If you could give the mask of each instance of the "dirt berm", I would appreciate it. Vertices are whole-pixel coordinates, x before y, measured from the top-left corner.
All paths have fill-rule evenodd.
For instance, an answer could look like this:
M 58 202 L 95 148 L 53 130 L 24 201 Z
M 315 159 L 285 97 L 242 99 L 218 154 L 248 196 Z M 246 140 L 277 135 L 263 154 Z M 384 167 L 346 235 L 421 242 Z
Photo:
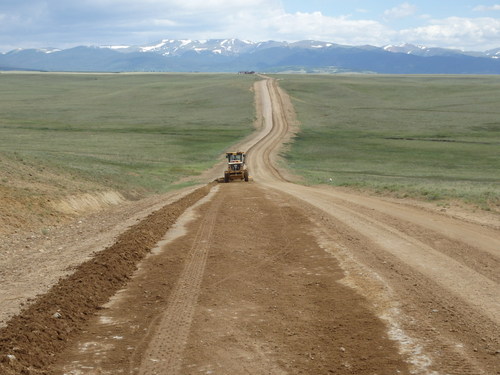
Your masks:
M 26 374 L 42 374 L 47 367 L 54 360 L 55 354 L 60 352 L 70 338 L 78 334 L 84 325 L 109 298 L 122 288 L 135 270 L 138 263 L 143 259 L 165 234 L 186 208 L 191 206 L 209 192 L 211 185 L 207 185 L 149 215 L 146 219 L 138 223 L 119 236 L 115 244 L 96 254 L 94 258 L 84 263 L 71 275 L 60 280 L 48 293 L 41 296 L 18 315 L 12 318 L 4 328 L 0 329 L 0 375 Z

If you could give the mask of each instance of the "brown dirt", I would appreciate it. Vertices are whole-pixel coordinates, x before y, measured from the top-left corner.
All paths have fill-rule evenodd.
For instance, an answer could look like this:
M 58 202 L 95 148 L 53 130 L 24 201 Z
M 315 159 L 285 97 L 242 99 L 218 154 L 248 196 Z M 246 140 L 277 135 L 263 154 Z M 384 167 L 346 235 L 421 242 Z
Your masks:
M 62 279 L 46 293 L 18 315 L 12 318 L 4 328 L 0 330 L 0 352 L 2 356 L 0 366 L 3 374 L 17 374 L 21 371 L 28 373 L 44 372 L 45 368 L 53 362 L 55 354 L 59 353 L 67 344 L 68 339 L 79 333 L 88 320 L 117 290 L 123 286 L 134 271 L 138 263 L 157 243 L 185 209 L 193 204 L 208 192 L 209 187 L 204 187 L 155 212 L 119 236 L 115 244 L 100 252 L 92 259 L 80 265 L 76 271 L 68 277 Z
M 79 197 L 91 196 L 90 191 L 98 197 L 105 192 L 106 188 L 94 182 L 82 179 L 65 171 L 45 167 L 36 160 L 28 161 L 18 156 L 8 156 L 0 152 L 0 165 L 1 169 L 0 180 L 0 235 L 7 235 L 24 231 L 28 228 L 37 231 L 59 224 L 68 223 L 74 216 L 75 210 L 62 212 L 58 207 L 72 200 L 76 204 Z M 109 202 L 96 200 L 102 207 L 109 206 Z M 83 210 L 76 210 L 81 214 Z
M 282 142 L 292 136 L 293 109 L 287 96 L 272 79 L 255 84 L 259 122 L 257 135 L 242 146 L 249 150 L 251 173 L 256 183 L 221 184 L 203 200 L 185 212 L 149 256 L 141 260 L 154 244 L 151 232 L 160 226 L 146 221 L 137 225 L 143 232 L 139 236 L 130 228 L 134 248 L 144 249 L 140 256 L 125 256 L 104 260 L 97 255 L 28 307 L 32 315 L 15 317 L 0 332 L 0 362 L 8 375 L 17 373 L 88 374 L 193 374 L 197 373 L 336 374 L 500 374 L 499 300 L 500 236 L 497 225 L 485 217 L 452 215 L 398 202 L 325 187 L 306 187 L 287 182 L 291 178 L 276 166 Z M 82 288 L 76 277 L 85 274 L 92 288 L 80 310 L 71 310 L 72 304 L 80 299 L 70 279 Z M 125 277 L 120 264 L 127 264 L 128 276 L 138 262 L 140 266 L 132 278 Z M 68 314 L 56 304 L 38 305 L 48 299 L 68 308 Z M 114 287 L 98 302 L 96 298 L 109 285 Z M 52 271 L 59 269 L 70 260 L 63 260 Z M 105 303 L 118 287 L 124 288 Z M 6 273 L 9 278 L 16 274 L 10 269 Z M 30 288 L 26 280 L 19 285 Z M 13 259 L 24 260 L 16 253 Z
M 267 83 L 269 100 L 272 108 L 272 122 L 266 126 L 270 134 L 252 148 L 252 166 L 255 180 L 266 187 L 297 198 L 321 228 L 325 250 L 334 252 L 342 262 L 344 270 L 351 275 L 350 284 L 370 299 L 379 316 L 387 321 L 395 339 L 400 340 L 400 350 L 411 354 L 414 373 L 479 374 L 500 374 L 498 356 L 500 352 L 500 289 L 497 284 L 500 267 L 500 234 L 497 220 L 489 221 L 491 216 L 478 221 L 474 215 L 461 216 L 434 212 L 415 206 L 332 188 L 299 186 L 288 182 L 279 170 L 269 167 L 280 148 L 280 141 L 288 128 L 289 121 L 286 110 L 291 104 L 286 94 L 271 81 Z M 375 290 L 369 286 L 379 284 Z
M 281 197 L 272 196 L 256 184 L 235 183 L 222 186 L 210 202 L 200 207 L 197 220 L 189 225 L 188 235 L 163 246 L 160 252 L 144 261 L 140 270 L 123 291 L 92 320 L 84 335 L 66 351 L 54 369 L 54 374 L 92 373 L 187 374 L 212 373 L 226 374 L 249 373 L 304 373 L 367 374 L 380 373 L 409 374 L 408 366 L 398 352 L 396 343 L 388 339 L 385 325 L 369 309 L 365 298 L 337 281 L 345 277 L 335 258 L 321 249 L 312 233 L 312 224 L 302 212 Z M 244 195 L 244 206 L 235 203 Z
M 138 201 L 128 201 L 117 206 L 103 207 L 97 212 L 81 212 L 76 216 L 64 216 L 61 223 L 49 226 L 44 226 L 44 231 L 27 225 L 23 228 L 0 237 L 0 299 L 1 303 L 0 316 L 0 327 L 5 325 L 8 319 L 19 312 L 22 307 L 31 301 L 38 295 L 44 293 L 62 277 L 69 275 L 83 262 L 92 258 L 94 254 L 113 244 L 119 235 L 153 212 L 193 191 L 197 187 L 193 187 L 158 196 L 154 196 Z M 24 218 L 26 214 L 23 209 L 16 213 L 17 218 Z M 37 215 L 36 209 L 32 214 Z

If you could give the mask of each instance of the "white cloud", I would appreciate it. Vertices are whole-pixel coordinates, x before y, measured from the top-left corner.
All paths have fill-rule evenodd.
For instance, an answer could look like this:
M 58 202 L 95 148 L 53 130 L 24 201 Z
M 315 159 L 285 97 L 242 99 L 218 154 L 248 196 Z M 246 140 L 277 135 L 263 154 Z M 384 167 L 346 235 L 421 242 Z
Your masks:
M 486 17 L 482 18 L 469 18 L 452 17 L 444 19 L 430 21 L 428 25 L 411 29 L 402 30 L 400 33 L 401 39 L 410 42 L 415 42 L 440 46 L 479 50 L 498 47 L 500 36 L 500 19 L 490 18 Z
M 209 9 L 217 9 L 222 12 L 230 12 L 235 10 L 250 9 L 258 7 L 271 8 L 277 8 L 281 6 L 278 1 L 254 0 L 188 0 L 190 1 L 182 0 L 172 0 L 167 2 L 175 8 L 193 11 L 197 11 Z
M 170 19 L 158 18 L 159 19 L 154 19 L 152 22 L 154 26 L 161 27 L 175 27 L 180 25 L 175 21 Z
M 424 26 L 399 30 L 386 24 L 361 15 L 363 10 L 357 8 L 355 16 L 328 16 L 318 12 L 304 12 L 290 13 L 285 10 L 281 0 L 83 0 L 76 1 L 58 0 L 1 0 L 0 5 L 0 50 L 7 50 L 12 47 L 58 47 L 63 48 L 82 44 L 95 45 L 147 44 L 163 39 L 187 39 L 236 38 L 255 41 L 274 40 L 296 41 L 306 39 L 314 39 L 349 45 L 371 44 L 377 46 L 405 42 L 445 47 L 472 48 L 481 50 L 499 47 L 500 33 L 499 18 L 449 18 L 438 20 L 420 15 L 414 19 Z M 408 1 L 384 12 L 385 19 L 395 19 L 415 15 L 417 8 Z
M 498 3 L 497 5 L 487 6 L 481 5 L 474 8 L 473 10 L 479 12 L 496 11 L 500 11 L 500 6 Z
M 104 0 L 81 0 L 77 1 L 57 0 L 23 0 L 22 2 L 11 0 L 0 1 L 0 14 L 7 14 L 16 21 L 8 22 L 4 19 L 0 24 L 0 50 L 5 50 L 13 45 L 26 48 L 50 46 L 63 47 L 85 44 L 139 44 L 148 43 L 165 38 L 192 38 L 233 37 L 232 32 L 238 32 L 238 25 L 234 25 L 234 18 L 244 23 L 241 27 L 248 28 L 245 23 L 254 25 L 262 17 L 266 17 L 269 11 L 282 10 L 281 0 Z
M 432 46 L 474 50 L 485 50 L 499 47 L 500 35 L 500 19 L 488 17 L 476 18 L 469 18 L 451 17 L 443 19 L 426 19 L 422 21 L 427 23 L 423 26 L 399 30 L 393 29 L 381 23 L 371 20 L 354 20 L 348 17 L 328 17 L 319 12 L 309 13 L 291 13 L 279 12 L 264 18 L 259 25 L 266 35 L 278 35 L 284 40 L 317 39 L 342 44 L 358 45 L 363 44 L 370 44 L 380 46 L 388 44 L 405 42 Z
M 388 19 L 396 19 L 408 17 L 414 15 L 417 11 L 417 7 L 414 5 L 407 2 L 401 4 L 396 7 L 389 9 L 384 12 L 384 16 Z
M 271 16 L 259 22 L 259 23 L 267 33 L 274 35 L 280 39 L 285 40 L 295 40 L 312 39 L 330 41 L 341 44 L 374 44 L 392 32 L 379 22 L 368 20 L 353 20 L 347 17 L 329 17 L 324 15 L 320 12 L 306 13 L 297 12 L 293 14 L 284 12 L 277 12 Z
M 186 12 L 197 14 L 204 12 L 225 12 L 227 13 L 243 9 L 249 9 L 258 7 L 263 8 L 278 7 L 282 6 L 278 0 L 186 0 L 93 0 L 82 1 L 85 5 L 102 9 L 114 9 L 118 12 L 121 8 L 128 12 L 133 9 L 140 10 L 144 12 L 152 11 L 153 12 L 168 12 L 171 14 L 188 13 Z

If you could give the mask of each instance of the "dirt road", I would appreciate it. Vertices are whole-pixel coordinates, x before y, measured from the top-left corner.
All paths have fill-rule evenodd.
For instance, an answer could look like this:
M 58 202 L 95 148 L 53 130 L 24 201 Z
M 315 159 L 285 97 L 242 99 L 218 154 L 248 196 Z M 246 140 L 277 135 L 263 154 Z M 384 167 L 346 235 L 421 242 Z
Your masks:
M 497 229 L 485 227 L 412 207 L 383 200 L 321 187 L 305 187 L 287 182 L 276 169 L 265 167 L 272 164 L 282 137 L 286 134 L 289 121 L 286 116 L 287 98 L 274 81 L 267 81 L 272 109 L 272 135 L 263 139 L 251 151 L 255 177 L 262 185 L 289 194 L 306 205 L 310 217 L 316 223 L 319 242 L 328 251 L 336 255 L 348 275 L 348 283 L 378 306 L 378 315 L 386 320 L 393 339 L 399 340 L 403 352 L 415 356 L 413 361 L 425 366 L 438 373 L 460 374 L 477 373 L 494 374 L 500 372 L 500 296 L 499 281 L 500 233 Z M 365 284 L 378 285 L 379 292 L 374 294 Z M 357 273 L 363 276 L 357 280 Z
M 253 182 L 215 185 L 193 205 L 178 218 L 160 243 L 139 264 L 139 268 L 103 307 L 87 311 L 84 302 L 78 305 L 87 316 L 81 323 L 59 306 L 73 298 L 69 306 L 77 305 L 76 296 L 48 299 L 47 319 L 34 327 L 39 330 L 57 320 L 56 333 L 65 344 L 35 350 L 19 337 L 27 317 L 15 328 L 17 351 L 12 346 L 0 362 L 11 374 L 30 365 L 32 373 L 73 374 L 434 374 L 500 374 L 500 297 L 499 280 L 500 234 L 498 229 L 392 201 L 325 187 L 307 187 L 288 182 L 286 174 L 277 167 L 279 147 L 293 134 L 293 107 L 275 80 L 257 82 L 255 88 L 261 126 L 255 137 L 240 147 L 248 150 Z M 146 239 L 162 220 L 152 219 L 140 232 Z M 105 278 L 112 265 L 99 260 L 100 270 L 97 274 Z M 81 279 L 67 286 L 77 292 L 83 289 Z M 36 336 L 24 334 L 41 347 L 51 339 L 36 341 Z M 132 228 L 129 237 L 136 238 L 136 229 Z M 90 281 L 97 284 L 101 282 L 97 276 Z M 106 292 L 103 287 L 94 294 Z M 124 251 L 119 259 L 129 256 Z

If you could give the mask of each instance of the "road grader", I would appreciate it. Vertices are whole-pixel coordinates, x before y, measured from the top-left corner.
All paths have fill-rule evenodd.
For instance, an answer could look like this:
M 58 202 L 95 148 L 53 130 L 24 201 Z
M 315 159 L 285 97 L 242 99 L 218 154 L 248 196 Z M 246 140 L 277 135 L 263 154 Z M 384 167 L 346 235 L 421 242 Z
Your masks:
M 243 180 L 247 182 L 249 181 L 249 173 L 246 164 L 246 153 L 239 151 L 237 152 L 227 152 L 226 155 L 227 163 L 227 167 L 224 173 L 224 177 L 218 181 L 227 183 L 234 180 Z

